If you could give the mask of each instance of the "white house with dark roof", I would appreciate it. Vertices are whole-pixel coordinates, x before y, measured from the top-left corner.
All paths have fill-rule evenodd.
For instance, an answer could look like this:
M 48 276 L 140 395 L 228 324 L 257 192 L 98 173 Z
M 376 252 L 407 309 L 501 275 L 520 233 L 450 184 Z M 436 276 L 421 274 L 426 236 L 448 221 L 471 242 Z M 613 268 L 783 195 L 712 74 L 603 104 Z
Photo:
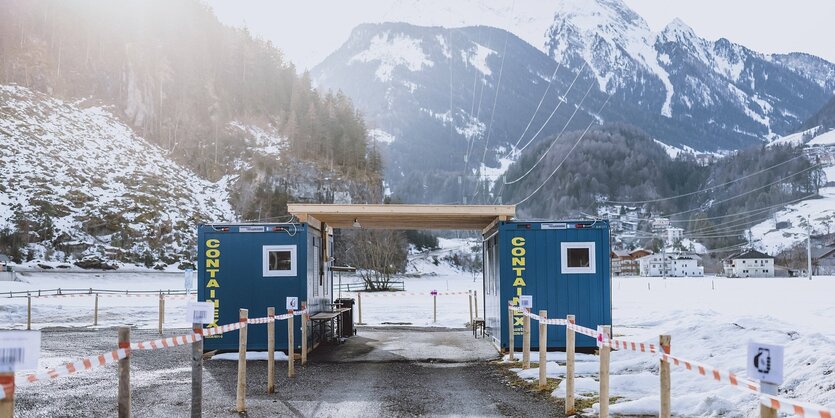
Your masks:
M 752 249 L 741 252 L 731 256 L 723 260 L 724 273 L 726 277 L 774 277 L 774 258 L 761 252 Z
M 656 253 L 638 259 L 641 276 L 656 277 L 666 276 L 673 277 L 700 277 L 704 275 L 704 267 L 699 265 L 701 259 L 698 255 L 685 253 L 667 253 L 669 254 Z

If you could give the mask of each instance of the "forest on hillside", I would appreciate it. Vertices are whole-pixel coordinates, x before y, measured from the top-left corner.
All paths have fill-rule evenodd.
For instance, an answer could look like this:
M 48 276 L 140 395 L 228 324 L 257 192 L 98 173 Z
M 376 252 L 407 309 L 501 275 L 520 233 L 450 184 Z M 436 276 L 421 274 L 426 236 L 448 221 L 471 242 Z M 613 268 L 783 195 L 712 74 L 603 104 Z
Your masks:
M 228 174 L 239 174 L 240 161 L 253 158 L 246 142 L 228 127 L 231 122 L 271 128 L 287 141 L 286 157 L 311 161 L 326 169 L 372 183 L 380 181 L 381 160 L 377 151 L 369 147 L 365 124 L 349 99 L 341 93 L 315 91 L 307 73 L 299 75 L 293 64 L 286 61 L 280 50 L 269 42 L 255 37 L 248 30 L 223 26 L 207 5 L 196 0 L 133 0 L 113 2 L 86 0 L 6 0 L 0 10 L 0 82 L 18 84 L 59 97 L 75 100 L 82 98 L 112 106 L 137 133 L 166 150 L 171 158 L 189 167 L 202 177 L 214 181 Z

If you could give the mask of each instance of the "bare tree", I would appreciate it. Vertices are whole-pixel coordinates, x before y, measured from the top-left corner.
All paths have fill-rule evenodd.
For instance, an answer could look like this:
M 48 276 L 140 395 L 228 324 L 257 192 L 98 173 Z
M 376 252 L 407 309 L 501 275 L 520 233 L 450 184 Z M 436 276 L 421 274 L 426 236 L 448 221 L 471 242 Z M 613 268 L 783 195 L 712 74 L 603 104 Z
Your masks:
M 350 248 L 346 254 L 347 261 L 356 267 L 368 290 L 373 291 L 387 290 L 394 275 L 405 270 L 407 258 L 407 244 L 404 233 L 400 231 L 382 230 L 363 230 L 352 231 L 346 239 Z

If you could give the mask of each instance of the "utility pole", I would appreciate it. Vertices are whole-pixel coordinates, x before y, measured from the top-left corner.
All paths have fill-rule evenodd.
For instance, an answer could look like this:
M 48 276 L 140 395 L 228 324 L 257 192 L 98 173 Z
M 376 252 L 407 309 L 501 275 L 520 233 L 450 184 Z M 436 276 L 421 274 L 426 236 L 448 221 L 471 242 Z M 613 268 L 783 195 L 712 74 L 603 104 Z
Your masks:
M 666 239 L 660 231 L 659 233 L 660 237 L 662 241 L 662 272 L 663 280 L 666 280 L 667 273 L 666 266 L 667 268 L 666 259 Z
M 808 276 L 809 280 L 812 280 L 812 266 L 811 243 L 811 228 L 808 232 L 807 237 L 807 266 Z
M 812 227 L 810 221 L 810 217 L 807 217 L 807 272 L 809 280 L 812 280 L 812 266 L 811 245 L 811 239 Z

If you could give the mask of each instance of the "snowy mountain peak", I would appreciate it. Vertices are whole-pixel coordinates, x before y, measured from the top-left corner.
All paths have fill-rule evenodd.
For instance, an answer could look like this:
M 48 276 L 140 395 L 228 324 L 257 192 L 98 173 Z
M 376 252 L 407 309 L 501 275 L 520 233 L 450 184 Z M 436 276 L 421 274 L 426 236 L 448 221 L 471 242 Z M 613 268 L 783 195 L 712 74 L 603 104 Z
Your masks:
M 610 28 L 616 28 L 621 31 L 628 27 L 635 27 L 648 32 L 649 28 L 645 20 L 620 0 L 560 0 L 557 5 L 554 15 L 556 20 L 569 20 L 571 24 L 582 30 L 588 30 Z
M 662 31 L 659 36 L 669 41 L 689 41 L 698 37 L 693 29 L 682 20 L 679 18 L 674 18 Z
M 619 0 L 566 0 L 559 3 L 554 22 L 547 35 L 548 54 L 560 64 L 574 66 L 583 61 L 594 74 L 602 91 L 612 94 L 632 83 L 637 72 L 643 77 L 648 76 L 661 82 L 657 89 L 663 89 L 664 99 L 658 106 L 659 113 L 666 117 L 672 117 L 672 100 L 674 89 L 668 73 L 660 64 L 659 55 L 654 46 L 657 36 L 649 27 L 643 18 Z

